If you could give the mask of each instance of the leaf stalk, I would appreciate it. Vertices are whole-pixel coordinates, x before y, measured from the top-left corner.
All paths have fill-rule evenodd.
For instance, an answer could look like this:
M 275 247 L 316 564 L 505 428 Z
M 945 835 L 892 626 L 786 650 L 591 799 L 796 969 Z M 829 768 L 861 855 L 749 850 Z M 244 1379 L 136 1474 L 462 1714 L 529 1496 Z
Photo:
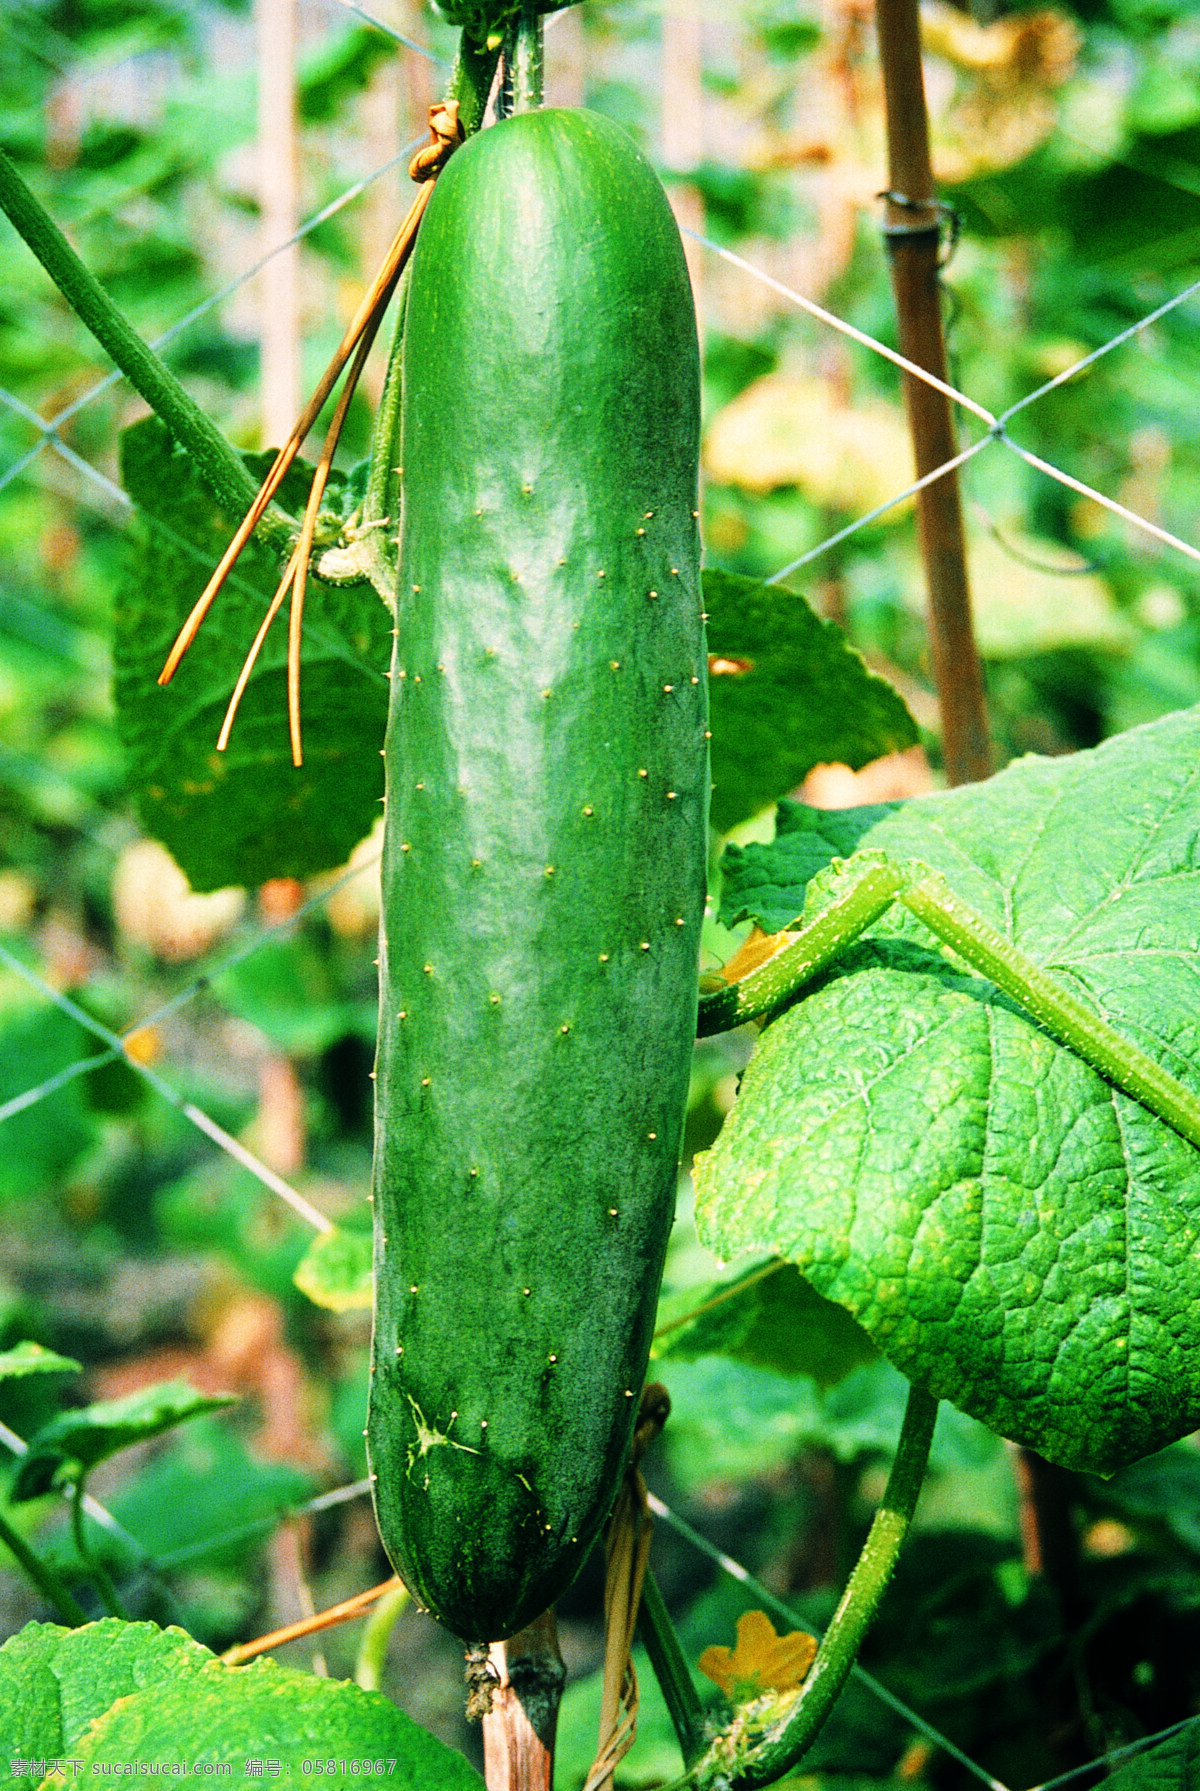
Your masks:
M 68 242 L 9 158 L 0 150 L 0 207 L 83 323 L 189 454 L 219 505 L 239 515 L 255 497 L 257 486 L 234 449 L 151 347 L 136 332 Z M 269 546 L 287 552 L 297 535 L 296 524 L 279 509 L 262 517 L 261 534 Z

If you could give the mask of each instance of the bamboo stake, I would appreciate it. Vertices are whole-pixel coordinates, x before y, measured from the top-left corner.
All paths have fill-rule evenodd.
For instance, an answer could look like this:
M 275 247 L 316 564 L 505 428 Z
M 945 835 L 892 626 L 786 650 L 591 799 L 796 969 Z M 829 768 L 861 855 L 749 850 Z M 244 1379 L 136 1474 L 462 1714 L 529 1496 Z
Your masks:
M 493 1643 L 487 1660 L 495 1681 L 491 1691 L 490 1708 L 482 1719 L 486 1791 L 552 1791 L 555 1735 L 559 1708 L 566 1672 L 559 1649 L 554 1611 L 550 1610 L 506 1642 Z
M 934 196 L 922 68 L 917 0 L 875 0 L 887 119 L 889 183 L 884 231 L 897 309 L 901 353 L 945 382 L 947 375 L 938 280 L 942 215 Z M 960 784 L 988 777 L 992 767 L 981 667 L 973 635 L 962 515 L 957 474 L 951 471 L 918 493 L 919 535 L 927 582 L 931 655 L 942 720 L 944 760 L 949 783 Z M 947 462 L 959 451 L 948 398 L 919 379 L 905 375 L 905 397 L 919 478 Z
M 662 16 L 661 85 L 661 156 L 664 167 L 676 176 L 694 173 L 704 156 L 703 24 L 694 0 L 668 0 Z M 704 232 L 704 208 L 696 185 L 673 178 L 668 194 L 680 228 L 701 236 Z M 703 265 L 694 236 L 685 236 L 684 245 L 698 320 L 703 316 Z
M 263 245 L 268 252 L 293 238 L 298 225 L 298 155 L 294 73 L 296 24 L 294 0 L 257 0 L 259 181 Z M 292 242 L 269 260 L 260 274 L 261 331 L 261 391 L 263 439 L 272 444 L 284 439 L 300 407 L 299 246 Z

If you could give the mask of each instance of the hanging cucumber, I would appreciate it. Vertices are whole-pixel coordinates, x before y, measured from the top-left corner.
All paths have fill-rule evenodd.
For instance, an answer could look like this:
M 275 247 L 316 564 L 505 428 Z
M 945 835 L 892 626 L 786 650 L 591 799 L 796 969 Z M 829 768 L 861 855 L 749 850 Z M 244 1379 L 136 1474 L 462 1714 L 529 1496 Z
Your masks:
M 630 1442 L 670 1223 L 696 1009 L 708 804 L 705 669 L 696 514 L 700 384 L 694 314 L 680 239 L 660 182 L 623 132 L 595 114 L 546 110 L 511 118 L 469 140 L 439 179 L 414 255 L 404 340 L 403 521 L 389 728 L 374 1199 L 377 1285 L 368 1445 L 380 1534 L 414 1595 L 467 1641 L 503 1639 L 549 1606 L 571 1581 L 609 1511 Z

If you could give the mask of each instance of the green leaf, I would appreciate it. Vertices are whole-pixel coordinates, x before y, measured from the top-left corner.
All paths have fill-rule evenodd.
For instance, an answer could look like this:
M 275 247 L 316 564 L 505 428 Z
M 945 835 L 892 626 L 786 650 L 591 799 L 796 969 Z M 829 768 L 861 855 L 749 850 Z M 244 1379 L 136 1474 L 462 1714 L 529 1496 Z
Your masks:
M 33 1341 L 22 1341 L 0 1353 L 0 1380 L 22 1377 L 34 1373 L 57 1372 L 81 1372 L 81 1364 L 73 1359 L 62 1356 Z
M 10 1497 L 17 1503 L 40 1496 L 56 1485 L 77 1479 L 104 1460 L 135 1443 L 147 1441 L 196 1416 L 237 1402 L 230 1396 L 204 1396 L 180 1381 L 162 1383 L 123 1397 L 64 1412 L 42 1427 L 30 1440 L 28 1453 L 21 1460 Z
M 70 1753 L 85 1775 L 90 1768 L 150 1760 L 161 1766 L 233 1764 L 239 1778 L 249 1776 L 246 1761 L 276 1762 L 280 1770 L 269 1778 L 278 1784 L 307 1782 L 314 1759 L 367 1762 L 394 1786 L 433 1791 L 463 1791 L 482 1782 L 463 1757 L 434 1738 L 378 1694 L 262 1661 L 231 1670 L 179 1630 L 109 1619 L 72 1631 L 33 1623 L 0 1649 L 0 1705 L 5 1721 L 3 1771 L 12 1756 L 23 1759 Z
M 0 1771 L 6 1778 L 9 1753 L 25 1757 L 59 1755 L 74 1749 L 91 1722 L 121 1698 L 163 1682 L 189 1675 L 214 1656 L 176 1627 L 162 1630 L 152 1623 L 128 1623 L 111 1618 L 73 1630 L 50 1624 L 30 1623 L 0 1648 L 0 1705 L 5 1723 Z
M 1136 1755 L 1115 1771 L 1106 1782 L 1107 1791 L 1193 1791 L 1200 1768 L 1200 1720 L 1192 1720 L 1154 1747 Z
M 697 1215 L 702 1240 L 724 1257 L 769 1251 L 794 1261 L 822 1294 L 844 1305 L 906 1376 L 1011 1437 L 1068 1466 L 1109 1474 L 1200 1424 L 1200 1359 L 1194 1325 L 1200 1289 L 1200 1152 L 1058 1045 L 983 979 L 955 966 L 918 923 L 895 909 L 837 967 L 765 1030 L 734 1110 L 713 1150 L 697 1163 Z M 1200 962 L 1195 951 L 1200 900 L 1200 709 L 1187 710 L 1069 758 L 1022 760 L 988 783 L 913 801 L 868 829 L 860 844 L 899 859 L 918 857 L 942 872 L 958 895 L 1188 1086 L 1200 1086 Z
M 318 1234 L 295 1271 L 294 1279 L 297 1287 L 317 1305 L 337 1312 L 371 1308 L 373 1297 L 372 1240 L 370 1232 L 352 1231 L 336 1227 L 331 1231 Z
M 710 570 L 702 574 L 710 663 L 710 711 L 714 826 L 724 833 L 802 782 L 816 763 L 839 762 L 857 770 L 872 760 L 917 743 L 918 730 L 902 699 L 886 681 L 871 673 L 834 622 L 819 620 L 803 598 L 781 586 L 768 585 L 751 578 Z
M 218 754 L 214 747 L 228 700 L 279 577 L 280 567 L 254 543 L 245 551 L 169 688 L 155 682 L 170 647 L 237 523 L 221 514 L 163 425 L 150 417 L 122 436 L 122 476 L 141 518 L 116 614 L 114 652 L 117 720 L 143 825 L 171 851 L 197 891 L 313 873 L 342 863 L 375 821 L 383 785 L 381 750 L 386 719 L 391 620 L 369 584 L 341 588 L 310 580 L 305 615 L 302 690 L 305 764 L 299 771 L 291 765 L 286 716 L 286 624 L 281 618 L 268 638 L 249 684 L 227 751 Z M 302 502 L 307 480 L 293 476 L 282 488 L 285 500 Z M 256 472 L 264 457 L 246 457 Z
M 774 1264 L 752 1268 L 679 1294 L 660 1306 L 653 1355 L 655 1360 L 721 1355 L 788 1374 L 809 1376 L 822 1389 L 836 1385 L 856 1367 L 877 1358 L 875 1346 L 844 1309 L 818 1295 L 791 1264 Z
M 247 1761 L 278 1763 L 277 1786 L 309 1784 L 313 1760 L 368 1762 L 391 1786 L 418 1791 L 467 1791 L 483 1782 L 462 1756 L 432 1736 L 378 1693 L 364 1691 L 352 1683 L 320 1678 L 263 1659 L 234 1670 L 213 1660 L 181 1683 L 166 1683 L 124 1698 L 96 1720 L 75 1750 L 84 1774 L 92 1767 L 143 1759 L 197 1767 L 231 1763 L 239 1780 L 254 1773 Z

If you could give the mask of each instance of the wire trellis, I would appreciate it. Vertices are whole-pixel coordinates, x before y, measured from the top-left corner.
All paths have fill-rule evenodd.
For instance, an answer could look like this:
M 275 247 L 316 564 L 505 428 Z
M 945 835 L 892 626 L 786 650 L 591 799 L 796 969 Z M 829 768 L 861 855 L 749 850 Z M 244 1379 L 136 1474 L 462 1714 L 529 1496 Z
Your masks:
M 911 482 L 777 569 L 767 582 L 779 583 L 835 548 L 928 485 L 998 444 L 1033 469 L 1193 562 L 1200 562 L 1200 548 L 1014 440 L 1010 427 L 1022 413 L 1199 295 L 1200 280 L 1193 281 L 998 414 L 955 385 L 941 381 L 885 344 L 706 235 L 689 229 L 685 232 L 705 254 L 718 258 L 822 325 L 943 393 L 983 430 L 962 451 L 923 478 Z M 241 943 L 217 954 L 181 988 L 119 1033 L 89 1014 L 19 954 L 0 944 L 0 964 L 86 1030 L 103 1049 L 69 1064 L 0 1103 L 0 1125 L 56 1095 L 72 1082 L 117 1061 L 122 1062 L 232 1160 L 238 1163 L 318 1233 L 332 1230 L 330 1217 L 129 1049 L 133 1037 L 181 1012 L 212 989 L 218 976 L 251 958 L 270 941 L 291 934 L 341 889 L 371 871 L 379 860 L 373 854 L 312 895 L 283 921 L 253 929 Z M 0 493 L 30 471 L 48 448 L 86 482 L 109 520 L 132 509 L 127 493 L 61 437 L 64 426 L 124 379 L 115 369 L 46 419 L 13 393 L 0 389 L 0 403 L 37 435 L 27 450 L 0 471 Z M 370 1494 L 370 1481 L 358 1479 L 223 1533 L 154 1557 L 90 1494 L 84 1500 L 88 1514 L 133 1554 L 140 1567 L 163 1581 L 173 1570 L 244 1540 L 264 1536 L 285 1519 L 310 1516 Z M 245 287 L 272 259 L 311 235 L 412 154 L 419 138 L 323 205 L 291 236 L 195 305 L 153 341 L 156 349 L 169 347 L 200 319 Z M 690 1544 L 745 1587 L 767 1609 L 792 1624 L 808 1620 L 653 1495 L 650 1509 Z M 858 1682 L 991 1791 L 1009 1788 L 873 1676 L 856 1667 Z M 1146 1749 L 1184 1725 L 1174 1724 L 1038 1786 L 1034 1791 L 1056 1791 Z M 337 0 L 340 8 L 439 66 L 445 60 L 352 0 Z M 19 1457 L 28 1449 L 24 1439 L 0 1422 L 0 1444 Z M 197 549 L 180 538 L 179 546 L 195 556 Z

